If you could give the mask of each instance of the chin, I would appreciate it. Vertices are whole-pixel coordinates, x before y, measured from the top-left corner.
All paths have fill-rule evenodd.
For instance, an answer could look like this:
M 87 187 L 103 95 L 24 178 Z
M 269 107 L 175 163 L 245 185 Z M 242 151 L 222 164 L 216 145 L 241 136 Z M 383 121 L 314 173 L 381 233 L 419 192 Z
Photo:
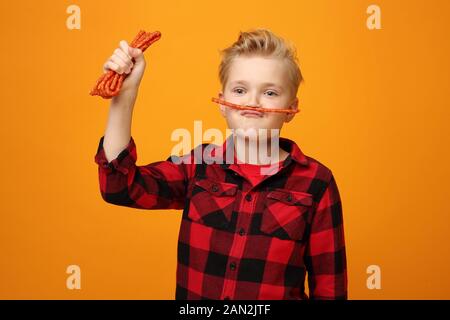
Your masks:
M 229 128 L 233 130 L 236 137 L 249 138 L 254 138 L 254 139 L 258 138 L 265 139 L 270 138 L 271 133 L 270 129 L 263 128 L 258 126 L 246 125 L 247 126 L 242 126 L 233 128 Z

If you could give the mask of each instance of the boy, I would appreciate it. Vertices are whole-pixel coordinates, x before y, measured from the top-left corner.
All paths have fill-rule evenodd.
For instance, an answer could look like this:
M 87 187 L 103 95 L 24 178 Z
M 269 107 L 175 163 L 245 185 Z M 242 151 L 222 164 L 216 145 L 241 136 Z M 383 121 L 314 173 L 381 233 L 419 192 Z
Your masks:
M 257 144 L 250 143 L 251 137 L 241 137 L 236 131 L 248 129 L 278 129 L 293 118 L 293 114 L 238 110 L 220 104 L 220 110 L 232 132 L 223 145 L 212 149 L 215 156 L 224 154 L 238 145 L 243 148 L 236 149 L 233 163 L 225 162 L 208 163 L 193 160 L 199 147 L 203 151 L 208 144 L 199 145 L 179 161 L 173 161 L 176 157 L 142 166 L 136 166 L 136 146 L 130 132 L 133 107 L 145 66 L 145 61 L 141 51 L 130 47 L 122 40 L 119 47 L 104 65 L 104 72 L 109 69 L 128 74 L 119 95 L 112 99 L 106 131 L 100 140 L 95 160 L 98 165 L 101 196 L 107 203 L 143 209 L 183 209 L 178 245 L 176 299 L 347 299 L 347 274 L 342 209 L 338 189 L 332 172 L 318 161 L 305 155 L 293 141 L 277 136 L 269 141 L 279 147 L 274 151 L 276 160 L 268 163 L 251 156 L 257 154 L 262 143 L 267 142 L 267 136 L 256 135 Z M 241 32 L 239 38 L 231 47 L 224 50 L 219 72 L 222 88 L 219 98 L 235 104 L 257 106 L 265 108 L 297 108 L 298 101 L 295 97 L 302 77 L 296 62 L 295 52 L 280 38 L 267 29 L 258 29 L 248 32 Z M 262 175 L 262 169 L 275 162 L 278 166 L 269 173 Z M 305 292 L 304 283 L 308 272 L 309 297 Z

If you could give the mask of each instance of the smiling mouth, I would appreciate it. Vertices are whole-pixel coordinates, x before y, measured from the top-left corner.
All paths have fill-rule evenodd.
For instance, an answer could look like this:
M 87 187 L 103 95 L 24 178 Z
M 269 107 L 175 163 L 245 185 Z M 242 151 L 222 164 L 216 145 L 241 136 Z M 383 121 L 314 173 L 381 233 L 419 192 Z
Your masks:
M 241 117 L 242 116 L 253 118 L 261 118 L 263 115 L 263 113 L 259 111 L 247 110 L 245 110 L 240 113 Z

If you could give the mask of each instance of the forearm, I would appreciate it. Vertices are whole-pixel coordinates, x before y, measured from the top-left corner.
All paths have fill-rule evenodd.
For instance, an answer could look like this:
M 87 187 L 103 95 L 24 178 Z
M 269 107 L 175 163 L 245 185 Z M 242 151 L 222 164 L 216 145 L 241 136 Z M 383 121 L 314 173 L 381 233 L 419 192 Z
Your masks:
M 137 89 L 131 89 L 112 98 L 110 105 L 108 118 L 104 138 L 104 148 L 106 157 L 108 161 L 114 160 L 130 141 L 131 133 L 132 116 L 135 102 L 139 90 Z

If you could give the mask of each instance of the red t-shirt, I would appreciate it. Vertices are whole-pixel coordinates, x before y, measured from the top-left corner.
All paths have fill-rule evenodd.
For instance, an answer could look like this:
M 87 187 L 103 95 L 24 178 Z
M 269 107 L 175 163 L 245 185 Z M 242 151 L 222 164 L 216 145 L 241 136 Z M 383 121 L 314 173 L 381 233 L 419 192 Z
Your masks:
M 284 160 L 277 163 L 272 164 L 272 169 L 269 169 L 271 164 L 256 164 L 242 163 L 238 163 L 236 156 L 234 161 L 235 168 L 250 181 L 253 186 L 263 180 L 270 175 L 277 173 L 282 166 Z

